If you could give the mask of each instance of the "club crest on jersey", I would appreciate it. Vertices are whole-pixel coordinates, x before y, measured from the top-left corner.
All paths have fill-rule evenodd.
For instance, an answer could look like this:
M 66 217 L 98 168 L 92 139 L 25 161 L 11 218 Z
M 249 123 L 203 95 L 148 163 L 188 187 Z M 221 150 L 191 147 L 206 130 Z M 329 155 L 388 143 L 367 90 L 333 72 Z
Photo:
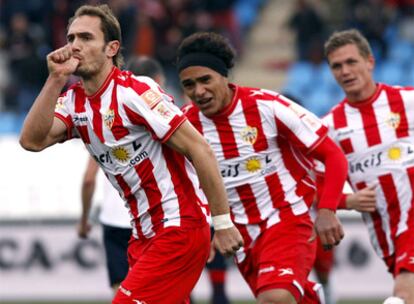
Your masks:
M 115 114 L 113 109 L 108 109 L 106 113 L 104 114 L 104 118 L 103 116 L 105 126 L 109 129 L 111 129 L 113 125 L 115 117 Z
M 393 128 L 396 129 L 399 127 L 401 118 L 399 113 L 391 112 L 389 115 L 389 117 L 386 122 L 387 122 L 388 125 Z
M 63 97 L 59 97 L 57 100 L 56 107 L 55 105 L 55 110 L 59 110 L 64 108 L 64 104 L 63 103 L 64 99 Z
M 158 103 L 162 100 L 162 96 L 157 92 L 151 89 L 145 91 L 141 96 L 147 105 L 152 109 Z
M 114 147 L 111 151 L 111 153 L 115 159 L 122 163 L 124 163 L 126 162 L 130 159 L 130 155 L 129 151 L 125 148 L 121 146 L 119 147 Z
M 251 173 L 252 173 L 256 172 L 262 168 L 262 165 L 259 159 L 255 157 L 248 159 L 245 165 L 246 170 Z
M 391 147 L 388 151 L 388 158 L 391 160 L 398 160 L 402 157 L 402 153 L 401 148 L 397 147 L 393 146 L 395 147 Z
M 246 126 L 241 132 L 241 136 L 244 142 L 248 143 L 252 145 L 256 142 L 258 135 L 258 129 L 255 127 Z

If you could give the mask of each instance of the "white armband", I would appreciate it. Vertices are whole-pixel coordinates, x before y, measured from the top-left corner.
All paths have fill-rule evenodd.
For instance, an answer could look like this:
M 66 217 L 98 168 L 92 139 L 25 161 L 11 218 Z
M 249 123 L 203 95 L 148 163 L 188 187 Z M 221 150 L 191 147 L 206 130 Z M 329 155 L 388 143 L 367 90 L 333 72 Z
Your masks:
M 221 230 L 230 228 L 234 226 L 229 213 L 220 215 L 214 216 L 212 216 L 212 223 L 215 231 L 220 230 Z

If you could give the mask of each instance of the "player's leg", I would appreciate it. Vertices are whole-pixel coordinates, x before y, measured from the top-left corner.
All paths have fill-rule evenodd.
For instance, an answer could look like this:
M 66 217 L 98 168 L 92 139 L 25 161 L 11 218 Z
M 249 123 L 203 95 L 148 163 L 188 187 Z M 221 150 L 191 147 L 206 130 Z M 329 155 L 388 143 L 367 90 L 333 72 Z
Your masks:
M 398 297 L 402 299 L 407 303 L 414 303 L 414 219 L 412 216 L 410 218 L 413 225 L 409 225 L 408 230 L 398 236 L 394 244 L 395 248 L 394 261 L 395 266 L 394 273 L 394 296 Z
M 131 229 L 114 227 L 103 224 L 103 240 L 106 258 L 106 263 L 110 285 L 113 290 L 115 295 L 117 291 L 121 282 L 123 281 L 127 274 L 129 268 L 127 256 L 128 243 L 131 235 Z
M 225 283 L 226 271 L 227 267 L 225 258 L 218 252 L 216 252 L 215 256 L 212 262 L 209 263 L 205 266 L 208 270 L 209 278 L 211 283 L 212 289 L 212 294 L 210 302 L 213 304 L 228 304 L 229 302 L 225 289 Z M 212 235 L 215 229 L 211 229 Z
M 145 244 L 139 240 L 131 243 L 128 252 L 131 261 L 135 261 L 125 280 L 121 284 L 120 288 L 113 301 L 113 304 L 135 304 L 139 301 L 148 304 L 155 304 L 159 303 L 172 304 L 180 304 L 189 302 L 189 295 L 199 278 L 209 255 L 210 235 L 208 224 L 200 228 L 185 228 L 175 227 L 167 228 Z
M 240 271 L 257 297 L 258 303 L 300 303 L 304 296 L 306 281 L 314 261 L 316 250 L 316 246 L 315 242 L 309 243 L 308 241 L 312 233 L 312 223 L 308 215 L 303 215 L 286 219 L 270 228 L 264 232 L 246 258 L 239 266 Z M 256 277 L 251 278 L 252 273 L 257 273 Z
M 319 238 L 317 238 L 317 246 L 316 257 L 314 267 L 315 273 L 318 280 L 322 285 L 325 296 L 325 303 L 329 304 L 333 303 L 332 296 L 332 292 L 331 287 L 329 283 L 329 278 L 334 262 L 334 249 L 330 250 L 325 250 L 322 245 Z
M 394 291 L 394 295 L 402 299 L 404 299 L 405 303 L 414 303 L 414 273 L 402 270 L 395 278 Z

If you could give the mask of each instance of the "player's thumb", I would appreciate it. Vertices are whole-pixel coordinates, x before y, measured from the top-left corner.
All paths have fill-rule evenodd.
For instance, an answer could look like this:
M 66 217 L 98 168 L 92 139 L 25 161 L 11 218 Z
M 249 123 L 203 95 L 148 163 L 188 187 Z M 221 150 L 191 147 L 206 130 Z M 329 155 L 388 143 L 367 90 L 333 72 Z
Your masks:
M 315 228 L 315 227 L 313 227 L 311 236 L 310 237 L 308 240 L 309 243 L 313 242 L 313 240 L 314 242 L 317 236 L 317 234 Z
M 214 247 L 212 243 L 210 247 L 210 252 L 209 257 L 207 261 L 207 263 L 209 263 L 213 261 L 215 257 L 216 253 L 215 247 Z

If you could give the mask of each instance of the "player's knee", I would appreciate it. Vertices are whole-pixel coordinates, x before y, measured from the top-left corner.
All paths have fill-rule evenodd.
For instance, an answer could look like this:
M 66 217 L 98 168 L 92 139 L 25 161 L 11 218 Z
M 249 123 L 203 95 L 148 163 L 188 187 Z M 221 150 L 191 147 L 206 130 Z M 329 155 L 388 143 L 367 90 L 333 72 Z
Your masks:
M 274 289 L 266 291 L 265 291 L 259 294 L 258 299 L 258 304 L 295 304 L 297 303 L 294 297 L 288 290 L 282 289 Z
M 402 272 L 396 277 L 395 281 L 394 290 L 394 295 L 398 297 L 407 300 L 414 301 L 414 273 L 408 272 Z

